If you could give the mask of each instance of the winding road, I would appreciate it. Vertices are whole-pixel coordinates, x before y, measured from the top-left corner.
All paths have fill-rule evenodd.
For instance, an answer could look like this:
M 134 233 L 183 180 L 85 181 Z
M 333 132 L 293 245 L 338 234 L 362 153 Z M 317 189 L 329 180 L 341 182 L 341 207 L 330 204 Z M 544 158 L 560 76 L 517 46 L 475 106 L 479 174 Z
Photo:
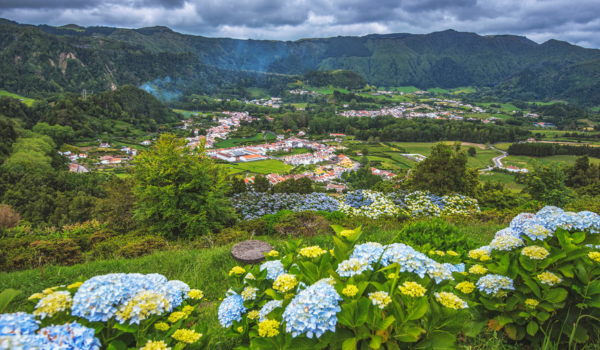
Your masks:
M 498 151 L 502 153 L 503 154 L 494 158 L 493 159 L 494 165 L 493 167 L 491 166 L 485 169 L 480 170 L 483 171 L 489 171 L 493 169 L 495 167 L 503 167 L 503 164 L 501 160 L 507 156 L 509 154 L 505 151 L 504 151 L 497 149 L 492 146 L 489 147 L 492 149 Z

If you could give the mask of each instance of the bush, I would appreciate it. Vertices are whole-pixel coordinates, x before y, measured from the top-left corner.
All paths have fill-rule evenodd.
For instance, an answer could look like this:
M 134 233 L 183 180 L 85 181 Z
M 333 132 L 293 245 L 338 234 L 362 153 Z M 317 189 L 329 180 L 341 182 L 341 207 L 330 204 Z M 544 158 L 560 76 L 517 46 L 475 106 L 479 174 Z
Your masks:
M 320 235 L 329 233 L 329 226 L 327 220 L 314 212 L 306 211 L 307 212 L 294 213 L 290 213 L 282 217 L 274 228 L 280 235 L 312 237 L 316 235 Z
M 427 252 L 431 250 L 453 251 L 465 256 L 468 251 L 475 248 L 475 244 L 465 237 L 456 226 L 449 224 L 445 221 L 437 218 L 427 221 L 420 221 L 411 223 L 399 231 L 392 243 L 403 243 L 412 247 L 422 252 Z
M 0 231 L 13 228 L 13 227 L 17 226 L 20 220 L 20 214 L 15 211 L 8 205 L 2 204 L 0 207 Z
M 87 260 L 105 260 L 119 257 L 126 258 L 138 257 L 150 254 L 156 251 L 164 250 L 167 248 L 168 244 L 164 237 L 151 235 L 142 236 L 128 235 L 121 236 L 115 236 L 107 239 L 93 246 L 91 250 L 85 254 Z
M 258 218 L 250 220 L 241 222 L 236 225 L 240 230 L 245 231 L 255 236 L 260 236 L 266 234 L 268 229 L 268 225 L 267 221 L 263 218 Z

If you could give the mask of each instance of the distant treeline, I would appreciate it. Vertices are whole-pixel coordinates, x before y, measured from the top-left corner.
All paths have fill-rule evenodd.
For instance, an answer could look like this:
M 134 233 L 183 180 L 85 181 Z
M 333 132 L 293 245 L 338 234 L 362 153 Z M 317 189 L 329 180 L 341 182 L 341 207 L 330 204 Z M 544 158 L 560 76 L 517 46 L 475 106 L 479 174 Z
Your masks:
M 524 155 L 536 157 L 541 157 L 557 155 L 572 155 L 581 156 L 585 155 L 600 158 L 600 147 L 594 147 L 587 145 L 565 145 L 546 143 L 523 143 L 519 144 L 512 144 L 508 149 L 508 153 L 511 155 Z

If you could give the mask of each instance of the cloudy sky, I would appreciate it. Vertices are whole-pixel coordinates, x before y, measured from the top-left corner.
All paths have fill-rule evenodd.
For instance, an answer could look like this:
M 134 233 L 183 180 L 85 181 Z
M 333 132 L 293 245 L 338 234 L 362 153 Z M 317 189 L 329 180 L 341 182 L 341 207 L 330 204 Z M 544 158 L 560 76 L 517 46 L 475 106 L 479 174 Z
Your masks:
M 562 40 L 586 47 L 600 48 L 600 0 L 92 0 L 0 0 L 0 16 L 23 23 L 58 25 L 73 23 L 85 26 L 101 25 L 134 28 L 162 25 L 183 33 L 215 37 L 292 40 L 310 37 L 328 37 L 342 35 L 364 35 L 374 33 L 427 33 L 449 29 L 487 34 L 511 34 L 522 35 L 540 43 L 550 39 Z

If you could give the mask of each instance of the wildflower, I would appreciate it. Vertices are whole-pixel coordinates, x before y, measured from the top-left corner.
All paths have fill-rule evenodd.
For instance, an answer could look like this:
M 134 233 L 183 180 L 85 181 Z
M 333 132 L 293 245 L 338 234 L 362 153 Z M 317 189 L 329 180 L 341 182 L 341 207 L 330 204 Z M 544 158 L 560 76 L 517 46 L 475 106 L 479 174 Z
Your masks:
M 170 329 L 170 325 L 164 322 L 159 322 L 154 325 L 154 326 L 156 330 L 161 331 L 166 331 Z
M 275 250 L 271 250 L 267 255 L 267 256 L 272 257 L 277 257 L 279 256 L 279 252 Z
M 195 289 L 193 289 L 188 292 L 188 297 L 195 300 L 202 299 L 204 296 L 203 292 L 201 290 Z
M 65 311 L 71 307 L 73 303 L 72 298 L 69 292 L 65 291 L 59 291 L 47 295 L 38 302 L 36 306 L 36 309 L 33 313 L 34 315 L 39 316 L 43 319 L 47 316 L 52 317 L 57 313 Z
M 445 254 L 445 252 L 437 250 L 436 252 L 435 250 L 435 254 L 437 254 L 439 256 L 444 256 Z
M 255 320 L 259 318 L 259 311 L 257 310 L 253 310 L 248 313 L 248 319 Z
M 192 330 L 186 329 L 178 329 L 173 333 L 172 338 L 182 343 L 192 344 L 193 343 L 197 342 L 202 336 L 203 335 Z
M 330 249 L 329 252 L 331 255 L 334 255 L 334 250 L 332 249 Z
M 35 293 L 31 295 L 28 299 L 29 300 L 40 299 L 44 298 L 45 294 L 41 293 Z
M 310 247 L 302 248 L 299 252 L 299 254 L 305 257 L 310 258 L 316 258 L 320 256 L 321 255 L 326 253 L 326 251 L 322 249 L 318 246 L 312 246 Z
M 272 261 L 268 261 L 263 263 L 260 268 L 261 271 L 265 269 L 266 268 L 268 272 L 267 275 L 267 279 L 274 280 L 280 275 L 284 273 L 285 273 L 285 271 L 283 267 L 283 265 L 280 260 L 274 260 Z
M 267 315 L 275 309 L 279 307 L 282 307 L 283 303 L 283 301 L 279 300 L 274 300 L 267 302 L 261 309 L 259 313 L 259 322 L 261 322 L 267 319 Z
M 546 258 L 549 254 L 548 250 L 542 247 L 536 246 L 529 246 L 522 249 L 521 254 L 535 260 L 542 260 Z
M 259 336 L 264 337 L 270 338 L 276 336 L 280 333 L 278 329 L 280 324 L 281 323 L 275 320 L 266 320 L 259 323 Z
M 454 257 L 458 256 L 459 254 L 453 251 L 447 251 L 446 254 L 447 254 Z
M 426 289 L 419 284 L 419 283 L 407 281 L 408 282 L 404 282 L 402 286 L 398 286 L 402 294 L 405 295 L 412 297 L 421 297 L 425 295 Z
M 461 282 L 456 285 L 455 288 L 466 294 L 468 294 L 472 292 L 476 287 L 473 283 L 466 281 L 462 282 Z
M 185 312 L 177 311 L 172 313 L 171 314 L 168 318 L 168 321 L 172 323 L 176 323 L 177 322 L 181 319 L 183 318 L 184 320 L 188 316 Z
M 242 298 L 246 301 L 250 300 L 254 300 L 256 297 L 256 293 L 258 290 L 258 288 L 250 287 L 246 287 L 242 292 L 241 294 Z
M 501 236 L 494 238 L 490 244 L 490 247 L 495 250 L 510 251 L 523 245 L 523 241 L 519 238 L 514 236 Z
M 384 249 L 382 245 L 378 243 L 374 242 L 370 242 L 358 245 L 354 249 L 350 259 L 354 259 L 363 260 L 370 264 L 378 262 L 382 255 L 384 251 Z
M 43 339 L 45 345 L 44 349 L 86 350 L 99 350 L 101 345 L 99 340 L 95 336 L 95 330 L 90 328 L 85 327 L 76 322 L 59 325 L 54 325 L 41 329 L 38 333 Z
M 348 285 L 343 289 L 342 293 L 348 297 L 353 297 L 357 294 L 358 290 L 358 289 L 356 285 Z
M 377 306 L 381 309 L 385 308 L 392 301 L 388 293 L 382 291 L 378 291 L 378 292 L 369 293 L 369 300 L 370 298 L 373 304 L 373 305 Z
M 442 292 L 434 294 L 437 301 L 443 306 L 457 310 L 461 309 L 468 308 L 468 304 L 464 301 L 452 293 L 446 292 Z
M 229 276 L 236 275 L 240 275 L 246 272 L 246 270 L 242 267 L 238 266 L 234 266 L 229 273 Z
M 431 255 L 435 255 L 435 251 L 429 251 L 428 253 Z
M 154 315 L 159 315 L 172 308 L 165 294 L 159 292 L 142 290 L 137 293 L 134 298 L 123 304 L 116 313 L 116 319 L 122 323 L 129 320 L 131 325 L 133 323 L 139 324 L 139 322 L 148 318 Z
M 482 265 L 476 264 L 469 269 L 469 273 L 472 274 L 478 274 L 482 275 L 486 273 L 488 271 L 487 268 L 483 267 Z
M 287 292 L 293 289 L 298 283 L 296 276 L 289 274 L 283 274 L 279 276 L 278 276 L 273 285 L 273 289 L 283 293 Z
M 82 284 L 83 286 L 83 282 L 76 282 L 72 284 L 67 286 L 67 289 L 76 289 L 80 287 Z
M 373 270 L 372 266 L 370 266 L 366 260 L 361 260 L 353 258 L 352 259 L 346 260 L 339 264 L 336 272 L 342 277 L 351 277 L 362 274 L 365 270 Z
M 528 299 L 525 301 L 525 305 L 531 308 L 536 308 L 539 303 L 539 301 L 532 299 Z
M 480 278 L 477 283 L 477 286 L 479 290 L 488 294 L 493 294 L 497 293 L 501 289 L 514 290 L 513 284 L 513 280 L 507 277 L 499 275 L 487 275 Z
M 556 275 L 550 272 L 544 272 L 542 273 L 537 275 L 538 280 L 539 279 L 541 283 L 546 284 L 552 286 L 554 285 L 562 282 L 562 279 Z
M 163 341 L 156 341 L 148 340 L 148 341 L 145 346 L 139 349 L 140 350 L 170 350 L 171 348 L 166 346 L 168 345 Z
M 596 262 L 600 262 L 600 252 L 590 252 L 588 255 L 590 259 Z
M 183 307 L 182 312 L 186 313 L 188 315 L 192 315 L 190 314 L 194 311 L 194 307 L 189 305 Z
M 39 327 L 39 321 L 35 320 L 34 315 L 29 314 L 22 312 L 16 312 L 18 313 L 6 314 L 0 314 L 0 337 L 4 336 L 25 335 L 30 335 L 35 334 L 35 332 Z
M 354 233 L 354 231 L 352 230 L 342 230 L 340 233 L 341 236 L 344 237 L 348 237 Z
M 239 333 L 243 333 L 244 332 L 244 328 L 240 326 L 240 327 L 237 328 L 237 330 Z
M 342 300 L 333 287 L 326 283 L 315 283 L 300 292 L 290 303 L 286 308 L 283 314 L 283 320 L 286 325 L 286 332 L 291 333 L 293 338 L 305 333 L 310 340 L 315 336 L 319 338 L 327 331 L 335 332 L 337 321 L 337 313 L 341 311 L 337 301 Z

